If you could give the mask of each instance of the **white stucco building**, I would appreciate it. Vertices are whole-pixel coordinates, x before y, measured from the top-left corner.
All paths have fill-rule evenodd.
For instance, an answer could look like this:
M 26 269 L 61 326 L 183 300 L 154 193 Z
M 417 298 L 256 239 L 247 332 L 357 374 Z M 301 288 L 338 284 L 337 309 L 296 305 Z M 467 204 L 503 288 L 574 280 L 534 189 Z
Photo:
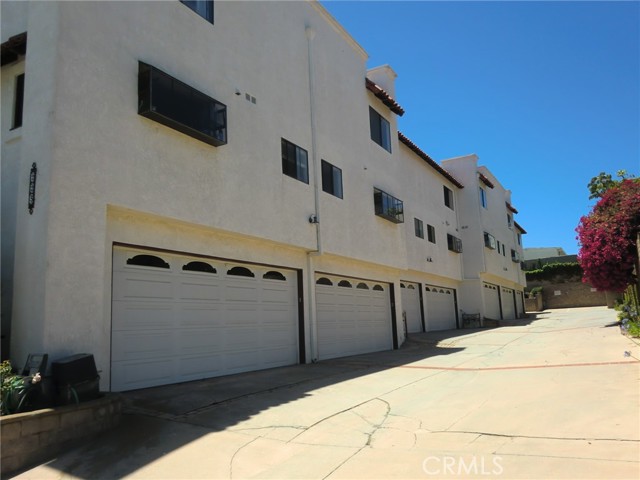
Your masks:
M 562 247 L 541 247 L 539 248 L 525 248 L 523 252 L 524 260 L 532 260 L 546 258 L 567 256 L 567 254 Z
M 472 216 L 478 214 L 467 195 L 477 196 L 478 178 L 475 162 L 448 161 L 443 168 L 397 130 L 397 117 L 405 112 L 395 99 L 394 72 L 388 65 L 366 71 L 367 54 L 318 2 L 2 2 L 2 320 L 4 340 L 11 340 L 11 357 L 18 365 L 32 352 L 47 352 L 52 359 L 75 353 L 92 353 L 101 372 L 101 389 L 118 391 L 395 348 L 399 348 L 408 333 L 459 327 L 459 308 L 490 313 L 480 299 L 478 286 L 486 282 L 521 292 L 524 277 L 510 257 L 482 265 L 473 257 L 485 247 Z M 506 228 L 498 238 L 514 250 L 518 227 Z M 511 200 L 486 170 L 503 202 Z
M 518 210 L 512 205 L 511 192 L 505 189 L 490 171 L 484 166 L 478 165 L 478 156 L 474 154 L 442 161 L 443 166 L 465 184 L 465 189 L 459 193 L 461 239 L 466 248 L 463 258 L 463 281 L 461 287 L 461 308 L 467 312 L 479 312 L 485 318 L 500 320 L 517 318 L 524 314 L 524 287 L 526 283 L 525 275 L 521 268 L 522 256 L 522 235 L 527 232 L 514 220 Z

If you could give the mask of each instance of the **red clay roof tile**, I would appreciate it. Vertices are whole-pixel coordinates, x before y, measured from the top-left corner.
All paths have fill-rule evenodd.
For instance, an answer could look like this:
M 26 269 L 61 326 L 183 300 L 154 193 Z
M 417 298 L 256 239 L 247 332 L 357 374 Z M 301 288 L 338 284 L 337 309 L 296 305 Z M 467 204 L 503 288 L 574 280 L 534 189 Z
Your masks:
M 459 188 L 464 188 L 464 186 L 447 171 L 436 162 L 403 134 L 399 130 L 398 135 L 399 141 L 406 145 L 410 149 L 420 157 L 439 173 L 452 183 Z
M 369 79 L 365 77 L 366 83 L 366 88 L 374 94 L 378 98 L 393 112 L 400 116 L 404 115 L 404 109 L 383 89 L 375 83 Z

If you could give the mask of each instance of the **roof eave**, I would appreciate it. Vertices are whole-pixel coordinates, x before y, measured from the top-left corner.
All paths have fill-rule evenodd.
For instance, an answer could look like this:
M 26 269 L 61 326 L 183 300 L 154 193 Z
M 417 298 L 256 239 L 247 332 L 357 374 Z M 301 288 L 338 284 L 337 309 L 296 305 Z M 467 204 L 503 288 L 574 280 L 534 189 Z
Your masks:
M 382 101 L 384 105 L 388 107 L 391 111 L 395 113 L 399 116 L 402 116 L 405 112 L 403 108 L 399 105 L 397 101 L 392 98 L 387 92 L 374 82 L 366 77 L 365 79 L 365 85 L 368 90 L 373 93 L 376 97 Z
M 447 171 L 436 162 L 427 154 L 423 151 L 407 137 L 403 133 L 398 130 L 398 135 L 399 141 L 405 145 L 415 153 L 440 174 L 452 183 L 452 184 L 461 189 L 465 186 L 452 176 L 452 174 Z

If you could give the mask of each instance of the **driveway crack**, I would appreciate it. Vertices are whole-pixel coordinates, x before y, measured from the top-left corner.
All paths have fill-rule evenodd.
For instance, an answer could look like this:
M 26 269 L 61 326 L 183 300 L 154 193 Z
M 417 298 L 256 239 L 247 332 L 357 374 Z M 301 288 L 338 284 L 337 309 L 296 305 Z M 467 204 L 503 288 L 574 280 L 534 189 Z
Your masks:
M 429 432 L 434 434 L 445 433 L 454 433 L 471 434 L 483 436 L 508 438 L 513 439 L 519 438 L 528 439 L 553 440 L 572 441 L 604 441 L 623 442 L 640 443 L 640 440 L 636 439 L 612 438 L 577 437 L 564 437 L 544 436 L 524 435 L 504 434 L 489 432 L 468 431 L 460 430 L 450 430 L 431 431 Z
M 234 453 L 230 459 L 229 464 L 229 479 L 233 478 L 233 464 L 236 457 L 239 453 L 241 451 L 246 447 L 257 440 L 262 437 L 259 436 L 252 439 L 238 448 Z

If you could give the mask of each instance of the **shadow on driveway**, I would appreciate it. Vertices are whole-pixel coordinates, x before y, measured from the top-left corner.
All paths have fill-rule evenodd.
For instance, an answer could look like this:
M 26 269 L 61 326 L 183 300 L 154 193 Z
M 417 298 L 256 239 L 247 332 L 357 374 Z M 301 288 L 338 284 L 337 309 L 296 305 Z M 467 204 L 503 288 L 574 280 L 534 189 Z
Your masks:
M 400 349 L 331 360 L 311 364 L 297 365 L 133 391 L 122 393 L 125 406 L 121 424 L 117 428 L 99 435 L 77 448 L 62 455 L 46 464 L 52 470 L 78 478 L 91 479 L 122 478 L 210 433 L 222 431 L 266 410 L 304 398 L 321 388 L 429 358 L 460 352 L 465 348 L 447 348 L 448 341 L 459 337 L 479 335 L 488 329 L 462 329 L 411 335 Z M 513 326 L 527 325 L 544 316 L 544 312 L 525 319 L 513 321 Z M 190 469 L 185 464 L 185 473 Z

